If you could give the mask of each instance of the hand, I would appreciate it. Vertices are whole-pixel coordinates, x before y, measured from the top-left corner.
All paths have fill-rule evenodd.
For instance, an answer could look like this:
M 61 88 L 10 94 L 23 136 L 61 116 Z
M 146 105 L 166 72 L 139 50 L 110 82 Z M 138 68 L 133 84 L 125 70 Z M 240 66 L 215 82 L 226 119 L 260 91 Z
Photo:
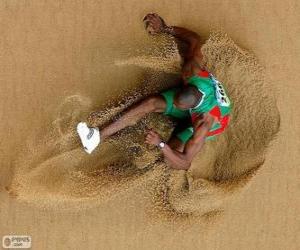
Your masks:
M 154 145 L 158 146 L 161 141 L 162 141 L 160 137 L 157 133 L 152 130 L 150 130 L 147 135 L 146 138 L 146 143 L 151 144 L 149 145 Z
M 213 124 L 215 120 L 216 119 L 212 116 L 206 113 L 207 114 L 199 114 L 199 115 L 193 123 L 194 133 L 196 135 L 200 134 L 205 131 L 210 129 Z
M 145 24 L 145 28 L 148 32 L 149 34 L 153 35 L 165 32 L 169 27 L 167 26 L 165 22 L 158 14 L 154 13 L 149 13 L 144 17 L 143 21 Z

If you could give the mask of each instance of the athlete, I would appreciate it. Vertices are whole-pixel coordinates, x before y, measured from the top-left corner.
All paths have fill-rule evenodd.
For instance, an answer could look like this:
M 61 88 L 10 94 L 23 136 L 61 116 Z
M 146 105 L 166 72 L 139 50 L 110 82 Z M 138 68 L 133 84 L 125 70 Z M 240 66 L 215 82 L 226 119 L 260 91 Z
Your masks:
M 201 51 L 202 44 L 198 34 L 185 28 L 172 26 L 167 26 L 163 19 L 158 15 L 154 13 L 150 13 L 145 16 L 143 20 L 147 31 L 152 35 L 163 33 L 171 35 L 180 41 L 187 44 L 187 49 L 182 55 L 183 59 L 182 74 L 182 86 L 165 91 L 158 95 L 149 97 L 138 103 L 126 110 L 120 118 L 100 130 L 97 128 L 90 128 L 83 122 L 78 124 L 77 129 L 85 150 L 90 154 L 99 143 L 107 138 L 123 128 L 136 124 L 136 122 L 149 113 L 156 112 L 172 117 L 184 123 L 185 127 L 181 131 L 179 127 L 175 128 L 173 135 L 168 142 L 162 141 L 158 133 L 153 130 L 148 131 L 146 138 L 146 143 L 154 145 L 160 148 L 163 154 L 165 161 L 171 168 L 188 170 L 194 157 L 202 148 L 206 140 L 214 139 L 216 135 L 222 133 L 228 125 L 231 108 L 231 103 L 221 83 L 210 73 L 200 66 L 203 58 Z

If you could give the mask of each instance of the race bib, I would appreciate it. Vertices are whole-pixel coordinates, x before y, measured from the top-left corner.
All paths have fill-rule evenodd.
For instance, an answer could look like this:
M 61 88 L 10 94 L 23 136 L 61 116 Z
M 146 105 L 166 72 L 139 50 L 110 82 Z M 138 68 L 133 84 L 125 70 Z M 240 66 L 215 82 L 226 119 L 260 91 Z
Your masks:
M 224 106 L 226 107 L 230 106 L 230 101 L 227 95 L 226 94 L 225 90 L 221 83 L 211 74 L 210 73 L 210 78 L 212 81 L 214 85 L 215 89 L 215 93 L 217 100 L 220 105 L 220 106 Z

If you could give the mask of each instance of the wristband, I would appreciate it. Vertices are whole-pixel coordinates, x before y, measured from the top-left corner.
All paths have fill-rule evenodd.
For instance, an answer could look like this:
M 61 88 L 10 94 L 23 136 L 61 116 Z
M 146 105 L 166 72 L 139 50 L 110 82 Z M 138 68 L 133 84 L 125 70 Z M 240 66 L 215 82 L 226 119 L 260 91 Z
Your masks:
M 164 143 L 166 142 L 161 141 L 158 145 L 159 148 L 162 149 L 164 148 L 166 144 Z

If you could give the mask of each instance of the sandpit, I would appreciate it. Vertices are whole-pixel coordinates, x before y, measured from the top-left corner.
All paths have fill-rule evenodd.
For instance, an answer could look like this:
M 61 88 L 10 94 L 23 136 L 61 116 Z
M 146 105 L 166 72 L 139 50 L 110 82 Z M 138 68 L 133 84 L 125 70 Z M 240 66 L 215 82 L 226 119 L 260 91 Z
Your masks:
M 162 43 L 167 49 L 152 52 L 152 55 L 143 55 L 114 61 L 117 68 L 133 65 L 147 69 L 149 77 L 144 81 L 148 83 L 144 89 L 131 91 L 130 95 L 122 95 L 122 101 L 114 102 L 103 110 L 91 113 L 89 98 L 78 95 L 69 96 L 58 108 L 57 116 L 49 133 L 45 136 L 39 137 L 39 141 L 26 146 L 15 162 L 14 178 L 9 193 L 22 201 L 45 207 L 74 208 L 89 208 L 114 197 L 116 193 L 125 192 L 131 186 L 155 179 L 149 190 L 153 201 L 153 208 L 177 216 L 198 214 L 203 215 L 222 208 L 224 201 L 246 184 L 263 164 L 266 151 L 279 129 L 280 119 L 272 89 L 265 78 L 264 71 L 254 56 L 237 46 L 225 33 L 213 32 L 202 48 L 205 59 L 205 67 L 215 75 L 225 86 L 234 105 L 229 129 L 214 141 L 208 141 L 203 150 L 198 154 L 189 171 L 179 171 L 168 168 L 162 161 L 159 151 L 144 144 L 144 136 L 146 128 L 154 128 L 167 140 L 175 126 L 169 119 L 158 114 L 151 114 L 140 121 L 136 126 L 125 129 L 108 140 L 92 155 L 88 155 L 81 149 L 75 130 L 76 123 L 82 119 L 87 119 L 91 125 L 101 125 L 114 118 L 126 107 L 150 94 L 158 92 L 173 84 L 165 80 L 161 81 L 162 75 L 167 74 L 167 79 L 177 78 L 180 67 L 180 61 L 176 45 L 172 39 L 166 37 Z M 158 68 L 156 61 L 161 62 Z

